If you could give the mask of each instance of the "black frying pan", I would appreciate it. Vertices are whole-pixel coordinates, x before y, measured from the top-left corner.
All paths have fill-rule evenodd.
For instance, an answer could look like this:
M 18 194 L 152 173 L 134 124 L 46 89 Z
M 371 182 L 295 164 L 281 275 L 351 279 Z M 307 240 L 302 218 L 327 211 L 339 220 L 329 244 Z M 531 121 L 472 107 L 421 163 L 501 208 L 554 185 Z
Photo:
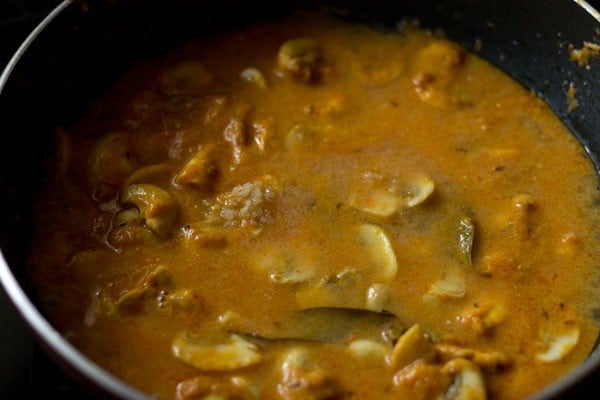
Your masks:
M 0 279 L 8 295 L 39 343 L 59 365 L 93 394 L 101 398 L 142 399 L 146 397 L 104 372 L 71 347 L 48 323 L 36 308 L 37 303 L 24 269 L 27 246 L 31 231 L 32 201 L 43 184 L 42 161 L 51 149 L 51 132 L 55 125 L 68 123 L 78 117 L 89 103 L 132 63 L 158 55 L 195 35 L 206 35 L 262 19 L 280 18 L 307 1 L 256 1 L 130 0 L 97 0 L 88 2 L 68 1 L 61 2 L 24 43 L 0 78 L 0 245 L 3 257 L 0 261 Z M 404 17 L 417 17 L 425 27 L 442 28 L 449 37 L 474 51 L 478 42 L 482 44 L 479 54 L 513 76 L 544 99 L 579 139 L 598 168 L 600 156 L 600 58 L 592 59 L 587 68 L 569 60 L 569 44 L 579 49 L 585 41 L 600 43 L 600 15 L 584 1 L 458 0 L 400 0 L 340 1 L 330 0 L 322 2 L 344 11 L 345 18 L 392 27 Z M 539 399 L 578 398 L 600 375 L 600 345 L 580 368 L 534 397 Z M 571 83 L 577 88 L 578 107 L 569 114 L 566 91 Z

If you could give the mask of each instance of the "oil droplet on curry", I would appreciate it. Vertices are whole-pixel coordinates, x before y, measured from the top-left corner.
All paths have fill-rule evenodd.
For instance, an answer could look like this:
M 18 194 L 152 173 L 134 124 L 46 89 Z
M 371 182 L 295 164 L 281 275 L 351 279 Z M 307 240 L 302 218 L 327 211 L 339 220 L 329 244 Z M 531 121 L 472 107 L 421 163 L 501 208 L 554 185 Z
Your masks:
M 495 68 L 447 39 L 417 28 L 388 32 L 326 19 L 295 20 L 264 24 L 190 43 L 160 58 L 136 65 L 73 125 L 56 130 L 57 151 L 37 213 L 37 233 L 31 250 L 30 269 L 45 314 L 72 344 L 112 374 L 159 399 L 517 399 L 531 394 L 575 368 L 591 351 L 598 335 L 599 238 L 598 177 L 582 147 L 541 100 Z

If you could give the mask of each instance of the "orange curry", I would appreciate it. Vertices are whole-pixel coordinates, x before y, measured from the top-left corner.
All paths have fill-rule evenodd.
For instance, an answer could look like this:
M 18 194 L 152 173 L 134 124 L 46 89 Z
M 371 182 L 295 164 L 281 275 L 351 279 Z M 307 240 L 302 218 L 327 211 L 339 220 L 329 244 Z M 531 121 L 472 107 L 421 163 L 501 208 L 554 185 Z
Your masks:
M 102 367 L 151 396 L 161 399 L 517 399 L 531 394 L 573 369 L 590 353 L 598 335 L 599 236 L 598 177 L 583 149 L 542 100 L 484 61 L 436 33 L 405 25 L 393 32 L 321 18 L 297 19 L 276 23 L 263 23 L 227 34 L 194 41 L 160 58 L 136 65 L 73 125 L 56 130 L 57 149 L 37 211 L 37 233 L 31 250 L 30 269 L 44 312 L 65 338 Z

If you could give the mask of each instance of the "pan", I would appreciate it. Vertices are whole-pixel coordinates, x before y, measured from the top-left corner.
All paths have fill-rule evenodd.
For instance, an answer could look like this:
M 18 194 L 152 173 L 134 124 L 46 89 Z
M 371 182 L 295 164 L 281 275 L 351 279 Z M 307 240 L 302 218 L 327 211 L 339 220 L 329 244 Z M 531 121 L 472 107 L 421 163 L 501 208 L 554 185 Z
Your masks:
M 87 2 L 66 0 L 58 4 L 32 32 L 15 54 L 0 77 L 0 120 L 2 124 L 0 139 L 0 249 L 0 280 L 12 303 L 41 346 L 57 364 L 93 395 L 99 398 L 142 399 L 148 398 L 100 368 L 75 349 L 54 329 L 41 312 L 24 267 L 28 245 L 32 231 L 32 204 L 44 183 L 43 162 L 52 147 L 51 130 L 60 123 L 75 120 L 90 102 L 114 81 L 119 74 L 136 62 L 154 57 L 194 37 L 216 33 L 256 21 L 281 18 L 307 1 L 238 1 L 202 2 L 187 0 L 154 1 L 140 0 Z M 530 2 L 507 0 L 478 1 L 474 0 L 429 1 L 415 0 L 394 1 L 374 0 L 367 2 L 329 0 L 314 5 L 325 5 L 343 14 L 346 19 L 392 27 L 403 18 L 418 18 L 422 26 L 442 29 L 446 35 L 502 69 L 545 100 L 577 138 L 596 166 L 600 167 L 600 59 L 593 58 L 584 66 L 570 59 L 570 50 L 581 47 L 585 42 L 600 43 L 600 13 L 584 1 L 553 0 Z M 551 386 L 534 395 L 532 399 L 557 399 L 571 397 L 595 376 L 600 376 L 600 344 L 580 367 Z M 573 109 L 567 95 L 569 87 L 577 88 L 577 107 Z

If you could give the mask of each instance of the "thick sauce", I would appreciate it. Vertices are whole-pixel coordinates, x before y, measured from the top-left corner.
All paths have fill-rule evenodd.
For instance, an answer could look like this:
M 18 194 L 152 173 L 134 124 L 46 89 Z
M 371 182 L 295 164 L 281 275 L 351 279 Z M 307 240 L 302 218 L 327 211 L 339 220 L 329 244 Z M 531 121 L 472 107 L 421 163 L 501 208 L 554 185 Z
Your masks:
M 57 155 L 38 209 L 38 232 L 31 251 L 31 272 L 46 314 L 71 343 L 107 370 L 145 392 L 160 399 L 333 399 L 428 398 L 515 399 L 531 394 L 577 366 L 593 348 L 598 332 L 599 237 L 598 178 L 580 145 L 540 99 L 479 58 L 447 40 L 412 27 L 389 33 L 323 19 L 312 19 L 254 26 L 242 31 L 191 43 L 158 60 L 137 66 L 100 99 L 76 125 L 57 131 Z

